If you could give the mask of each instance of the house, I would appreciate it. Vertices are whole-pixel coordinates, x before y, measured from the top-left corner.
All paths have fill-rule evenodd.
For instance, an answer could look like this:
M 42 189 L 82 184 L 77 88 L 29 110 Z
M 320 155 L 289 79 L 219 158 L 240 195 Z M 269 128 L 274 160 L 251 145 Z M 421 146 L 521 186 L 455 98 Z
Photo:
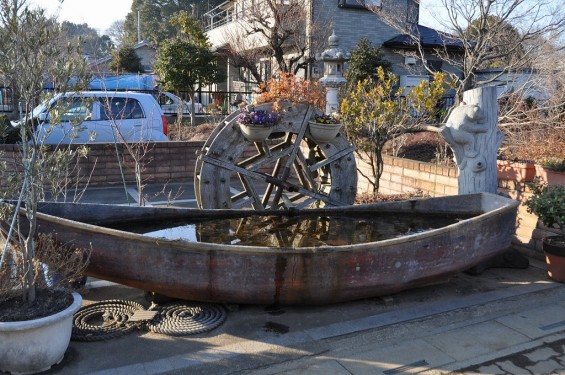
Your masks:
M 515 93 L 519 94 L 523 99 L 530 98 L 542 101 L 546 101 L 550 98 L 552 90 L 556 89 L 561 90 L 555 86 L 555 80 L 550 75 L 542 73 L 531 68 L 515 69 L 508 70 L 501 68 L 489 68 L 480 70 L 476 74 L 478 80 L 485 81 L 491 81 L 487 86 L 496 86 L 497 90 L 497 96 L 499 99 L 510 94 Z
M 359 2 L 358 0 L 302 0 L 305 16 L 301 26 L 306 34 L 304 39 L 310 44 L 303 59 L 305 63 L 298 75 L 303 77 L 316 79 L 322 76 L 323 68 L 321 63 L 315 60 L 315 56 L 326 48 L 328 44 L 318 43 L 314 41 L 326 42 L 333 30 L 339 38 L 340 48 L 346 51 L 354 50 L 360 38 L 366 37 L 373 45 L 380 46 L 385 58 L 392 63 L 392 70 L 400 79 L 400 84 L 405 87 L 417 85 L 422 79 L 429 80 L 429 72 L 424 66 L 416 51 L 416 47 L 409 36 L 402 34 L 390 22 L 385 22 L 386 17 L 394 17 L 396 22 L 401 21 L 406 29 L 417 30 L 420 36 L 421 44 L 426 52 L 425 62 L 432 71 L 442 71 L 457 72 L 456 68 L 448 65 L 432 54 L 433 48 L 444 47 L 454 52 L 461 51 L 461 46 L 458 42 L 435 30 L 418 24 L 419 18 L 419 0 L 391 0 L 384 4 L 381 0 L 367 0 Z M 230 36 L 244 27 L 249 10 L 266 2 L 266 0 L 228 0 L 204 15 L 208 37 L 214 48 L 220 51 L 230 44 Z M 218 90 L 233 91 L 247 91 L 253 87 L 249 73 L 226 58 L 227 83 L 218 86 Z M 237 44 L 237 48 L 261 50 L 266 44 L 266 39 L 257 34 L 245 36 L 244 41 Z M 264 80 L 270 78 L 270 73 L 277 71 L 274 60 L 266 54 L 258 58 L 259 69 Z M 293 0 L 276 0 L 277 6 L 288 6 Z M 288 57 L 295 52 L 289 43 L 287 53 Z M 263 6 L 265 17 L 269 18 L 269 10 Z

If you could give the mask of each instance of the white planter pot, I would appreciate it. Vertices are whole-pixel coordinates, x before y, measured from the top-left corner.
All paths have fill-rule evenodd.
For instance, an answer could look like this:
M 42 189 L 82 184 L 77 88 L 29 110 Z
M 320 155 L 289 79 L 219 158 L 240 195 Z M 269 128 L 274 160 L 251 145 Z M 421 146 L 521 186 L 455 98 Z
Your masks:
M 33 320 L 17 322 L 0 322 L 0 370 L 16 374 L 32 374 L 48 370 L 51 366 L 60 363 L 70 342 L 72 330 L 73 314 L 81 307 L 82 297 L 77 293 L 73 293 L 74 302 L 66 309 L 50 316 Z
M 250 125 L 240 124 L 240 129 L 242 133 L 247 140 L 251 142 L 261 142 L 267 138 L 271 134 L 272 128 L 263 126 L 254 126 Z
M 339 132 L 343 124 L 328 124 L 318 123 L 311 121 L 309 123 L 309 130 L 312 137 L 316 142 L 321 143 L 325 143 L 329 142 L 335 138 Z

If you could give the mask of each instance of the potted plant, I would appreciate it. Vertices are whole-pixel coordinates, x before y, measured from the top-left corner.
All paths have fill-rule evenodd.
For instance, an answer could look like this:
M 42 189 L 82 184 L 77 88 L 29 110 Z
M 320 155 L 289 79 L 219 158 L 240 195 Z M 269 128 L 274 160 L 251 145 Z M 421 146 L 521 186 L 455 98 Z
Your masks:
M 238 119 L 239 126 L 242 133 L 247 140 L 251 142 L 261 142 L 267 138 L 270 135 L 273 128 L 279 121 L 280 117 L 277 113 L 264 110 L 257 110 L 252 106 L 242 107 Z
M 11 252 L 4 247 L 2 264 L 0 271 L 0 370 L 15 373 L 37 373 L 48 369 L 62 360 L 71 339 L 73 314 L 81 307 L 82 297 L 73 290 L 82 284 L 82 272 L 89 260 L 89 252 L 59 245 L 52 235 L 41 234 L 35 237 L 34 255 L 32 260 L 27 259 L 25 239 L 18 234 L 13 234 L 11 242 Z M 5 225 L 2 232 L 6 238 Z M 25 275 L 30 275 L 31 284 Z
M 528 212 L 537 215 L 544 225 L 549 228 L 558 228 L 560 233 L 559 235 L 545 237 L 542 243 L 543 249 L 549 269 L 548 273 L 551 278 L 560 282 L 565 282 L 565 185 L 549 185 L 540 183 L 537 177 L 533 184 L 531 184 L 532 192 L 532 196 L 525 202 Z
M 343 125 L 339 116 L 340 115 L 335 114 L 327 115 L 324 114 L 320 115 L 314 115 L 309 122 L 309 130 L 312 137 L 316 142 L 321 143 L 326 143 L 330 141 L 335 138 L 341 129 Z
M 565 159 L 551 158 L 545 158 L 540 161 L 540 163 L 535 165 L 535 169 L 536 175 L 540 177 L 546 184 L 551 185 L 565 185 Z
M 88 256 L 74 248 L 66 252 L 53 236 L 41 237 L 38 232 L 37 207 L 48 193 L 56 197 L 61 191 L 57 189 L 63 184 L 73 182 L 68 164 L 79 157 L 82 148 L 46 146 L 36 130 L 37 121 L 31 119 L 32 110 L 46 98 L 41 98 L 45 82 L 52 82 L 58 91 L 81 91 L 90 78 L 80 44 L 73 45 L 66 40 L 58 24 L 49 19 L 41 9 L 29 7 L 26 0 L 16 0 L 0 4 L 0 43 L 4 52 L 0 57 L 0 72 L 16 96 L 14 101 L 22 104 L 25 115 L 20 124 L 20 142 L 21 155 L 8 166 L 6 161 L 0 164 L 2 187 L 0 191 L 0 283 L 0 370 L 15 373 L 35 373 L 49 368 L 61 360 L 70 341 L 73 314 L 81 305 L 81 295 L 59 288 L 68 274 L 71 268 L 79 275 L 88 260 Z M 58 117 L 54 116 L 49 120 L 52 125 L 57 125 Z M 69 258 L 59 258 L 70 253 L 77 255 Z M 81 259 L 76 263 L 64 259 Z M 1 200 L 14 200 L 12 204 Z
M 505 180 L 512 180 L 518 182 L 532 182 L 536 174 L 535 169 L 534 162 L 529 160 L 511 159 L 505 158 L 503 157 L 497 160 L 497 178 Z

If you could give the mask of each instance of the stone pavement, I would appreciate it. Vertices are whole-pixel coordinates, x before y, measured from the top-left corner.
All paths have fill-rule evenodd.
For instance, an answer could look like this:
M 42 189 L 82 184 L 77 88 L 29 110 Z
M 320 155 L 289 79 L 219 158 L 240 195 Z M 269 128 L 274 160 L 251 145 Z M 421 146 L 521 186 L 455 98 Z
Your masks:
M 512 354 L 461 370 L 461 373 L 474 373 L 503 375 L 518 374 L 565 374 L 565 339 L 560 339 L 553 342 L 545 342 L 543 345 Z

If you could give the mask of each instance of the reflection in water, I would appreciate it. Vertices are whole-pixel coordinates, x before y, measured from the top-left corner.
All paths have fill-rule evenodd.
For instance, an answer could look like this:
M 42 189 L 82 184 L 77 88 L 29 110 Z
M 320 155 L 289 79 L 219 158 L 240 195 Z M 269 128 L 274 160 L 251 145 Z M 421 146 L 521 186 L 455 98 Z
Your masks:
M 446 226 L 467 218 L 463 216 L 399 214 L 361 215 L 324 216 L 304 215 L 276 216 L 255 216 L 239 218 L 200 220 L 196 222 L 169 222 L 148 224 L 132 229 L 129 225 L 127 230 L 152 236 L 173 239 L 180 239 L 193 242 L 202 242 L 237 245 L 280 247 L 302 247 L 335 246 L 372 242 L 419 233 Z

